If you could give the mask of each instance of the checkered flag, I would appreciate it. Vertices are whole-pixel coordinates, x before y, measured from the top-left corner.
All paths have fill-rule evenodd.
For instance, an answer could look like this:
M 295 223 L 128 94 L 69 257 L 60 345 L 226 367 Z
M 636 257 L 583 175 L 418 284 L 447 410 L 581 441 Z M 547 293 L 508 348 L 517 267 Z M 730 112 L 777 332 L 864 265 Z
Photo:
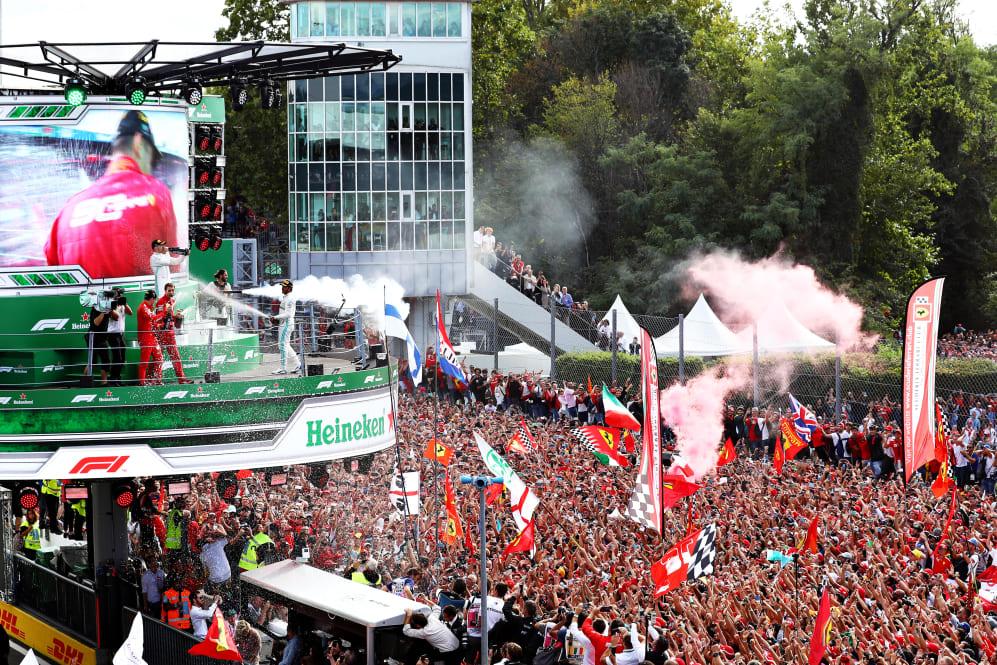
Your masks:
M 521 415 L 521 421 L 514 436 L 510 441 L 507 447 L 509 451 L 519 452 L 524 454 L 528 452 L 535 453 L 537 450 L 537 444 L 524 419 Z
M 932 491 L 936 498 L 942 498 L 950 488 L 954 486 L 953 475 L 952 454 L 948 421 L 943 412 L 940 403 L 936 399 L 936 425 L 935 458 L 940 464 L 940 469 L 937 477 L 932 485 Z
M 692 581 L 714 573 L 714 562 L 716 554 L 715 544 L 716 538 L 716 523 L 711 523 L 702 529 L 699 533 L 688 569 L 687 580 Z
M 658 503 L 656 501 L 649 482 L 648 473 L 642 463 L 636 482 L 635 487 L 625 514 L 627 518 L 648 528 L 660 531 L 661 527 L 661 515 Z

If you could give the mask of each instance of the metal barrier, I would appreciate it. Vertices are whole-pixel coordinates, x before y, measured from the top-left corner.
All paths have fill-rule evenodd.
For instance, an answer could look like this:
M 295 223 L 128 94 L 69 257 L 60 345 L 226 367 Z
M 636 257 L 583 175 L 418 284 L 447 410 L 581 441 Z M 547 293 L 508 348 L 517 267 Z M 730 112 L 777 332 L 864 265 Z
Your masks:
M 17 604 L 26 607 L 47 618 L 68 628 L 93 643 L 97 643 L 98 608 L 96 590 L 88 584 L 75 581 L 47 567 L 32 561 L 19 554 L 12 556 L 13 564 L 15 597 Z
M 177 629 L 151 617 L 143 615 L 143 634 L 144 642 L 143 657 L 148 665 L 217 665 L 218 661 L 207 657 L 190 655 L 187 650 L 201 642 L 190 633 Z M 137 610 L 124 607 L 121 613 L 123 635 L 127 635 Z

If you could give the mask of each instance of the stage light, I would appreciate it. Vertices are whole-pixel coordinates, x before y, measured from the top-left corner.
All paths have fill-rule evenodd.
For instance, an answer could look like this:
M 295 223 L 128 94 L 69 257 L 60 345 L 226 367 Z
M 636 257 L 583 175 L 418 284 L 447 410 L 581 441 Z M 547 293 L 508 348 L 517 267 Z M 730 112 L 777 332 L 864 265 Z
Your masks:
M 248 101 L 249 97 L 249 91 L 244 81 L 240 79 L 234 79 L 230 85 L 230 97 L 233 111 L 239 111 L 243 109 Z
M 66 100 L 69 105 L 75 107 L 83 104 L 86 100 L 86 90 L 84 82 L 76 76 L 68 80 L 65 85 L 64 94 Z
M 208 236 L 199 234 L 196 238 L 194 243 L 196 248 L 200 251 L 207 251 L 210 246 L 210 240 Z
M 138 495 L 138 489 L 133 481 L 118 481 L 112 488 L 112 499 L 120 508 L 127 508 L 131 505 Z
M 216 251 L 220 250 L 223 244 L 223 238 L 219 235 L 215 234 L 211 236 L 211 249 Z
M 18 499 L 20 506 L 24 509 L 37 508 L 40 501 L 40 492 L 36 483 L 26 483 L 19 488 L 18 493 Z
M 200 85 L 197 80 L 192 80 L 186 84 L 182 94 L 188 105 L 194 106 L 200 104 L 203 98 L 203 93 Z
M 328 469 L 326 464 L 313 464 L 308 465 L 310 470 L 307 479 L 312 485 L 318 489 L 324 488 L 329 478 Z
M 216 491 L 221 498 L 228 501 L 234 498 L 238 491 L 238 485 L 237 478 L 234 472 L 227 471 L 219 474 L 215 481 L 216 487 Z
M 199 185 L 207 185 L 211 179 L 211 175 L 210 170 L 205 168 L 206 169 L 196 169 L 196 175 L 197 181 Z
M 274 108 L 280 108 L 283 104 L 282 83 L 274 85 Z
M 199 194 L 195 196 L 194 209 L 194 215 L 197 221 L 208 221 L 212 215 L 213 209 L 213 203 L 209 195 L 205 194 Z
M 211 170 L 210 181 L 213 186 L 220 186 L 222 179 L 222 171 L 219 167 Z
M 269 81 L 266 81 L 259 86 L 261 109 L 268 110 L 275 107 L 276 101 L 276 96 L 273 82 Z
M 146 96 L 145 81 L 144 77 L 139 76 L 135 76 L 130 78 L 126 84 L 126 95 L 132 105 L 140 105 L 145 102 Z
M 214 152 L 219 153 L 222 151 L 223 140 L 222 139 L 222 128 L 218 127 L 217 129 L 212 130 L 212 135 L 211 148 Z

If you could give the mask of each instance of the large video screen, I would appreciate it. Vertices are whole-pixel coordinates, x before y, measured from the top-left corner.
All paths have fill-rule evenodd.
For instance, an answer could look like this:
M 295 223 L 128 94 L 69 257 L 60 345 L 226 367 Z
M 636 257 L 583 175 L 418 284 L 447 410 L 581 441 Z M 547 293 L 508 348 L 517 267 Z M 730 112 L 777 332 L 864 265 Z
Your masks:
M 9 119 L 0 121 L 0 267 L 52 265 L 80 265 L 95 279 L 150 275 L 151 241 L 162 238 L 170 247 L 188 247 L 188 211 L 187 202 L 189 141 L 185 108 L 86 105 L 76 111 L 81 114 L 76 123 L 66 124 L 66 119 L 9 120 L 12 114 L 0 114 Z M 146 139 L 151 135 L 159 155 L 152 151 Z M 127 122 L 121 123 L 128 111 L 134 112 Z M 186 270 L 186 266 L 175 266 L 174 271 Z

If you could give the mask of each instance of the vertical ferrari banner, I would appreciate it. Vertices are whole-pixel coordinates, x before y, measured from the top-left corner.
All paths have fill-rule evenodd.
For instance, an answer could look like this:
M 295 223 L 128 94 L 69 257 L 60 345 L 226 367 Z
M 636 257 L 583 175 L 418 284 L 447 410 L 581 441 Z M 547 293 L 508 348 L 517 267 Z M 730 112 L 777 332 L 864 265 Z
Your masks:
M 653 340 L 647 330 L 641 329 L 641 355 L 644 408 L 644 421 L 642 429 L 642 451 L 639 470 L 634 489 L 626 514 L 629 519 L 661 533 L 663 516 L 662 495 L 662 464 L 661 459 L 659 390 L 658 386 L 657 361 Z
M 915 471 L 935 457 L 935 370 L 939 315 L 944 278 L 937 278 L 926 282 L 917 288 L 910 297 L 906 310 L 902 374 L 904 464 L 905 478 L 908 482 Z

